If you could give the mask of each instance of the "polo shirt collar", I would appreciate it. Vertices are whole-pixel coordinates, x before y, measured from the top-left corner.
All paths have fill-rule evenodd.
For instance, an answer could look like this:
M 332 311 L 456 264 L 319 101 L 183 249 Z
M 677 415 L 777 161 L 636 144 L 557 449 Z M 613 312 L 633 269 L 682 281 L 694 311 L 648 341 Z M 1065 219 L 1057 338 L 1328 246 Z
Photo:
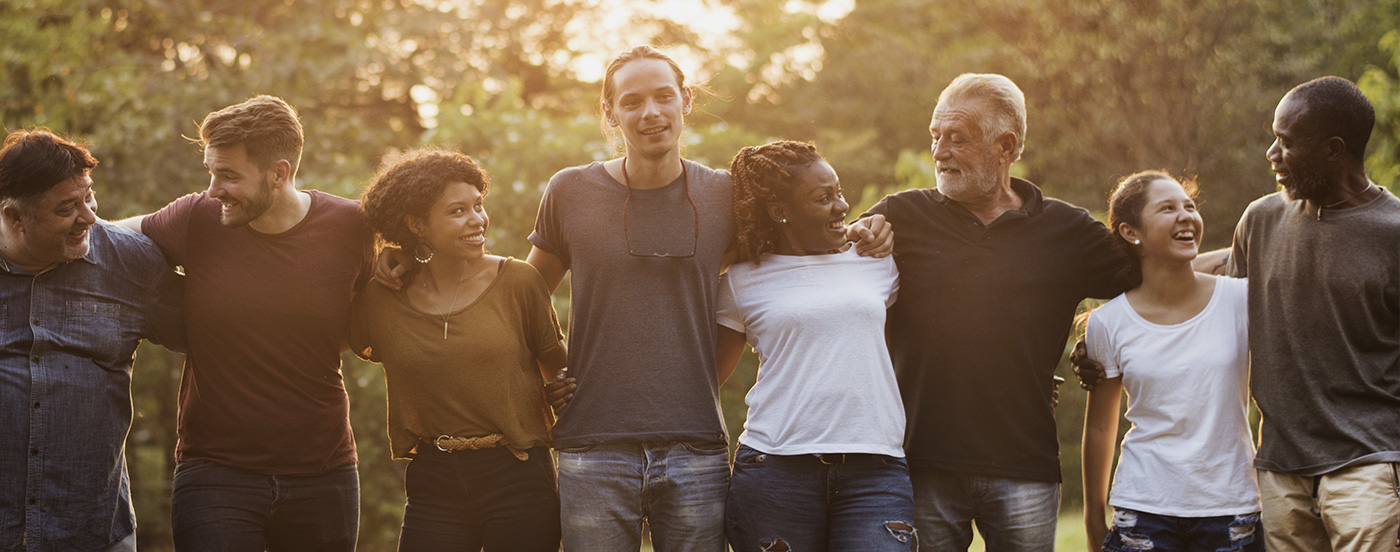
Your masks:
M 1010 182 L 1012 189 L 1022 200 L 1023 205 L 1020 209 L 1009 211 L 1001 216 L 1004 217 L 1010 215 L 1015 218 L 1025 218 L 1037 215 L 1044 210 L 1044 197 L 1042 192 L 1037 186 L 1026 180 L 1020 178 L 1012 177 Z M 931 196 L 935 201 L 947 205 L 956 205 L 964 210 L 966 209 L 955 200 L 950 199 L 935 187 L 930 189 Z

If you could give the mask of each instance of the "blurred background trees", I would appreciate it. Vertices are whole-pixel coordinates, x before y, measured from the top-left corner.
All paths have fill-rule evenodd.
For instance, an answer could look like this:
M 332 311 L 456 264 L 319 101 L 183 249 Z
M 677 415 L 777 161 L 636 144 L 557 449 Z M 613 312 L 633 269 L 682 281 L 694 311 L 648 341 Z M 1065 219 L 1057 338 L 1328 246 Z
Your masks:
M 662 44 L 708 92 L 689 121 L 686 156 L 722 168 L 739 147 L 779 138 L 814 141 L 836 167 L 853 203 L 867 205 L 888 191 L 933 184 L 926 125 L 940 89 L 962 72 L 1000 72 L 1014 79 L 1028 95 L 1029 127 L 1025 157 L 1013 170 L 1057 196 L 1099 212 L 1117 176 L 1156 167 L 1201 180 L 1209 248 L 1228 246 L 1234 223 L 1249 201 L 1275 188 L 1263 153 L 1271 141 L 1272 110 L 1284 91 L 1312 77 L 1334 74 L 1358 81 L 1377 107 L 1378 122 L 1367 163 L 1374 181 L 1396 190 L 1400 177 L 1400 0 L 1080 0 L 688 0 L 317 0 L 0 0 L 0 122 L 6 129 L 39 126 L 86 138 L 102 163 L 94 174 L 103 217 L 115 219 L 146 212 L 208 185 L 198 149 L 186 139 L 206 113 L 260 93 L 280 95 L 300 110 L 307 135 L 300 184 L 355 198 L 379 161 L 393 151 L 425 145 L 456 148 L 477 158 L 493 177 L 491 248 L 501 254 L 524 257 L 542 187 L 554 171 L 615 154 L 598 123 L 598 80 L 611 56 L 636 43 Z M 135 379 L 137 418 L 129 449 L 143 548 L 158 549 L 168 543 L 168 502 L 180 357 L 148 347 L 142 350 Z M 361 458 L 363 550 L 391 550 L 402 511 L 401 466 L 389 459 L 380 368 L 348 358 L 344 371 Z M 1068 384 L 1059 409 L 1067 507 L 1076 508 L 1082 392 Z M 744 393 L 755 377 L 751 357 L 723 390 L 724 408 L 734 437 L 741 431 Z M 566 315 L 566 287 L 559 292 L 561 316 Z

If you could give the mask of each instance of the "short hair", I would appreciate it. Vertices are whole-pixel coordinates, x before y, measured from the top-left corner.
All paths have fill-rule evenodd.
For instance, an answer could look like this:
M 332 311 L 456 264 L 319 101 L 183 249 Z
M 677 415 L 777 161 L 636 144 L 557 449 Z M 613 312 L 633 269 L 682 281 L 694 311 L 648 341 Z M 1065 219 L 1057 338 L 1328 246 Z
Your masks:
M 997 137 L 1006 132 L 1012 132 L 1018 139 L 1012 162 L 1019 161 L 1024 148 L 1026 132 L 1026 111 L 1024 94 L 1009 78 L 998 74 L 982 74 L 966 73 L 955 78 L 941 93 L 938 99 L 940 105 L 955 99 L 985 101 L 989 112 L 978 122 L 985 140 L 989 144 Z
M 98 160 L 82 145 L 56 135 L 44 128 L 29 130 L 17 130 L 6 136 L 0 154 L 0 202 L 15 202 L 23 210 L 30 211 L 42 197 L 57 184 L 86 174 L 98 164 Z
M 1340 137 L 1344 142 L 1349 153 L 1359 160 L 1364 159 L 1366 148 L 1375 123 L 1375 113 L 1373 105 L 1361 90 L 1349 80 L 1333 76 L 1326 76 L 1303 83 L 1292 89 L 1288 94 L 1303 102 L 1306 109 L 1303 116 L 1311 128 L 1323 138 Z
M 410 249 L 419 244 L 419 240 L 404 221 L 405 214 L 426 218 L 430 208 L 444 193 L 449 183 L 465 182 L 475 187 L 484 195 L 488 192 L 490 183 L 488 176 L 470 156 L 457 152 L 435 149 L 417 149 L 405 152 L 394 158 L 386 160 L 372 179 L 361 199 L 361 209 L 383 242 Z
M 1129 175 L 1119 180 L 1109 199 L 1108 225 L 1115 243 L 1124 253 L 1128 261 L 1124 269 L 1122 281 L 1130 282 L 1130 287 L 1137 287 L 1142 280 L 1141 265 L 1141 258 L 1133 244 L 1129 243 L 1118 231 L 1118 227 L 1123 223 L 1135 228 L 1141 228 L 1142 213 L 1147 201 L 1147 192 L 1153 182 L 1164 180 L 1175 182 L 1181 185 L 1188 196 L 1194 200 L 1198 194 L 1198 187 L 1194 179 L 1179 179 L 1162 170 L 1146 170 Z
M 737 261 L 757 261 L 761 253 L 774 249 L 779 229 L 767 214 L 767 207 L 791 192 L 802 169 L 825 160 L 811 143 L 791 141 L 777 141 L 761 146 L 750 146 L 742 148 L 731 162 L 730 171 L 734 185 L 733 211 L 737 244 Z
M 280 98 L 267 95 L 258 95 L 243 102 L 209 113 L 200 125 L 198 142 L 202 148 L 243 145 L 249 158 L 262 170 L 268 170 L 277 160 L 286 159 L 291 165 L 291 174 L 295 174 L 298 168 L 304 143 L 303 129 L 296 110 Z

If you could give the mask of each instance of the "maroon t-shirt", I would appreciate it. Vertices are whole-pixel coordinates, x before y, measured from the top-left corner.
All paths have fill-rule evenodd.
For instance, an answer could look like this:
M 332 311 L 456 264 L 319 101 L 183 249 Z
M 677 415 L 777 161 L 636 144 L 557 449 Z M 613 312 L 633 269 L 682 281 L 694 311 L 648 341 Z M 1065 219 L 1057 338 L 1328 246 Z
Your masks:
M 311 206 L 303 221 L 280 235 L 262 234 L 246 226 L 228 228 L 219 223 L 220 203 L 203 193 L 184 196 L 144 219 L 142 229 L 185 274 L 185 308 L 189 345 L 179 392 L 177 460 L 204 460 L 260 474 L 319 474 L 357 460 L 348 414 L 348 401 L 340 371 L 340 353 L 346 342 L 351 299 L 369 278 L 373 264 L 372 231 L 354 201 L 311 190 Z

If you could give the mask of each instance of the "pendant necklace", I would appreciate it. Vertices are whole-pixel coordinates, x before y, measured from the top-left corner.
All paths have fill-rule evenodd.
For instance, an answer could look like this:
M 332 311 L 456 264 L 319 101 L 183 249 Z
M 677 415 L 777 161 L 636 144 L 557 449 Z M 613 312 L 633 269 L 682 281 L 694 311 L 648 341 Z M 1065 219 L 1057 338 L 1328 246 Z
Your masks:
M 1362 190 L 1342 200 L 1326 206 L 1318 205 L 1317 214 L 1317 220 L 1322 221 L 1323 209 L 1331 209 L 1358 197 L 1370 191 L 1374 184 L 1368 181 L 1368 186 Z
M 459 296 L 462 285 L 465 280 L 466 272 L 469 265 L 463 267 L 462 275 L 459 279 L 457 286 L 450 304 L 444 311 L 438 314 L 443 323 L 443 339 L 447 340 L 448 336 L 449 314 L 454 310 L 456 301 Z M 424 285 L 424 289 L 428 288 L 425 280 Z

